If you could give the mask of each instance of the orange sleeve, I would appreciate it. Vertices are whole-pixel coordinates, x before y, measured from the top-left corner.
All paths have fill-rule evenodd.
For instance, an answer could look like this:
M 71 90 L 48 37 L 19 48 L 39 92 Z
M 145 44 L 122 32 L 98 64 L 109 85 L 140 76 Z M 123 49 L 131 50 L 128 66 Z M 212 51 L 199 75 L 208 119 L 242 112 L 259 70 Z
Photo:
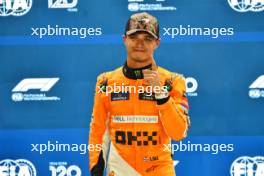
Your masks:
M 99 77 L 98 75 L 96 86 L 94 99 L 94 103 L 92 117 L 90 125 L 89 142 L 89 160 L 91 175 L 100 175 L 104 172 L 105 164 L 105 159 L 106 151 L 104 151 L 104 146 L 107 145 L 109 139 L 107 139 L 107 131 L 108 133 L 107 126 L 107 112 L 106 107 L 104 101 L 105 93 L 101 92 L 100 89 L 100 84 L 104 81 L 102 75 L 100 75 Z
M 161 121 L 166 132 L 168 136 L 174 140 L 180 140 L 186 137 L 188 128 L 190 123 L 189 120 L 188 111 L 189 107 L 188 104 L 188 100 L 185 93 L 186 89 L 185 80 L 183 77 L 178 75 L 173 81 L 172 84 L 172 90 L 170 91 L 170 95 L 169 99 L 166 103 L 159 105 L 157 105 L 158 110 L 159 110 Z

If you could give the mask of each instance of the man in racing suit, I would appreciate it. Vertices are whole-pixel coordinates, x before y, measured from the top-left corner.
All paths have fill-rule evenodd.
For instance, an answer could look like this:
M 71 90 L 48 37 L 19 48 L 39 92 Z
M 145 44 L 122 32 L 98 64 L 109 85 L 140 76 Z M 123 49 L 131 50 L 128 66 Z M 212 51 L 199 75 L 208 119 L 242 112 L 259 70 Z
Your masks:
M 175 140 L 180 140 L 186 137 L 186 133 L 189 125 L 188 108 L 188 101 L 185 95 L 185 79 L 179 74 L 170 72 L 156 65 L 153 55 L 154 51 L 159 44 L 159 29 L 157 19 L 147 13 L 139 13 L 131 16 L 127 24 L 124 37 L 124 41 L 127 51 L 127 59 L 125 65 L 113 71 L 104 73 L 98 76 L 96 86 L 93 111 L 93 117 L 91 121 L 89 140 L 89 146 L 95 146 L 94 150 L 89 150 L 90 171 L 92 176 L 102 176 L 106 167 L 107 176 L 137 176 L 141 175 L 146 176 L 164 176 L 174 176 L 175 174 L 173 163 L 170 150 L 166 150 L 172 139 Z

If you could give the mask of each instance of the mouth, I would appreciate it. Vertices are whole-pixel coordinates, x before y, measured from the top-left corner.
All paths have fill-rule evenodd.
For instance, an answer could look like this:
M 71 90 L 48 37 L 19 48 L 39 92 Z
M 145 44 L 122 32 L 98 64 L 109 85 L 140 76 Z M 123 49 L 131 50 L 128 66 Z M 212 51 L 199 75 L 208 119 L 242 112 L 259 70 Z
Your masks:
M 139 48 L 134 48 L 133 50 L 136 52 L 145 52 L 145 49 Z

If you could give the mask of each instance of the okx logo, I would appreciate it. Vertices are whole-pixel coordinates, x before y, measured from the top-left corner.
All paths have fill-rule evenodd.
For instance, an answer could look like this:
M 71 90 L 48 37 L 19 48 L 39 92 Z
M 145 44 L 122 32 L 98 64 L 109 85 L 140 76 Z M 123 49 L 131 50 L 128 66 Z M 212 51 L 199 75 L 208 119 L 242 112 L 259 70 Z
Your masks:
M 19 82 L 12 91 L 13 92 L 15 92 L 12 95 L 12 100 L 15 101 L 49 101 L 60 100 L 60 98 L 55 96 L 51 97 L 47 97 L 45 93 L 43 92 L 48 92 L 57 82 L 60 79 L 58 78 L 26 78 Z
M 260 156 L 253 157 L 243 156 L 238 158 L 232 163 L 230 171 L 231 176 L 264 176 L 264 157 Z
M 11 15 L 16 16 L 22 16 L 26 14 L 31 9 L 32 5 L 32 0 L 0 0 L 0 16 L 7 16 Z
M 262 0 L 228 0 L 228 2 L 232 9 L 233 9 L 238 12 L 249 12 L 247 11 L 259 12 L 264 10 L 264 1 Z
M 24 159 L 13 160 L 9 159 L 5 159 L 5 160 L 0 161 L 0 176 L 37 176 L 36 170 L 34 165 L 29 161 Z
M 258 77 L 249 87 L 250 91 L 249 89 L 249 97 L 253 98 L 257 98 L 264 97 L 264 75 L 262 75 Z

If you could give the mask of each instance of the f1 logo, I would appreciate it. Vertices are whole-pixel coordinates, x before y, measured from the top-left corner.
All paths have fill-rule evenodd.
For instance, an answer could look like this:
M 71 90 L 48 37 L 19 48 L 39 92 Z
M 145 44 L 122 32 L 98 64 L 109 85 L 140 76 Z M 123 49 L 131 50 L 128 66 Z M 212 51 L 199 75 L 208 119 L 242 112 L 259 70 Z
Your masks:
M 19 82 L 19 84 L 11 91 L 14 92 L 26 92 L 31 89 L 40 89 L 40 91 L 45 92 L 50 90 L 56 83 L 59 79 L 60 78 L 26 78 Z
M 262 75 L 258 77 L 249 87 L 250 91 L 249 89 L 249 97 L 253 98 L 257 98 L 264 97 L 264 75 Z
M 249 87 L 250 89 L 254 89 L 258 88 L 261 89 L 259 88 L 264 88 L 264 75 L 262 75 L 258 77 Z
M 180 161 L 176 160 L 175 160 L 173 160 L 173 164 L 175 168 L 176 166 Z

